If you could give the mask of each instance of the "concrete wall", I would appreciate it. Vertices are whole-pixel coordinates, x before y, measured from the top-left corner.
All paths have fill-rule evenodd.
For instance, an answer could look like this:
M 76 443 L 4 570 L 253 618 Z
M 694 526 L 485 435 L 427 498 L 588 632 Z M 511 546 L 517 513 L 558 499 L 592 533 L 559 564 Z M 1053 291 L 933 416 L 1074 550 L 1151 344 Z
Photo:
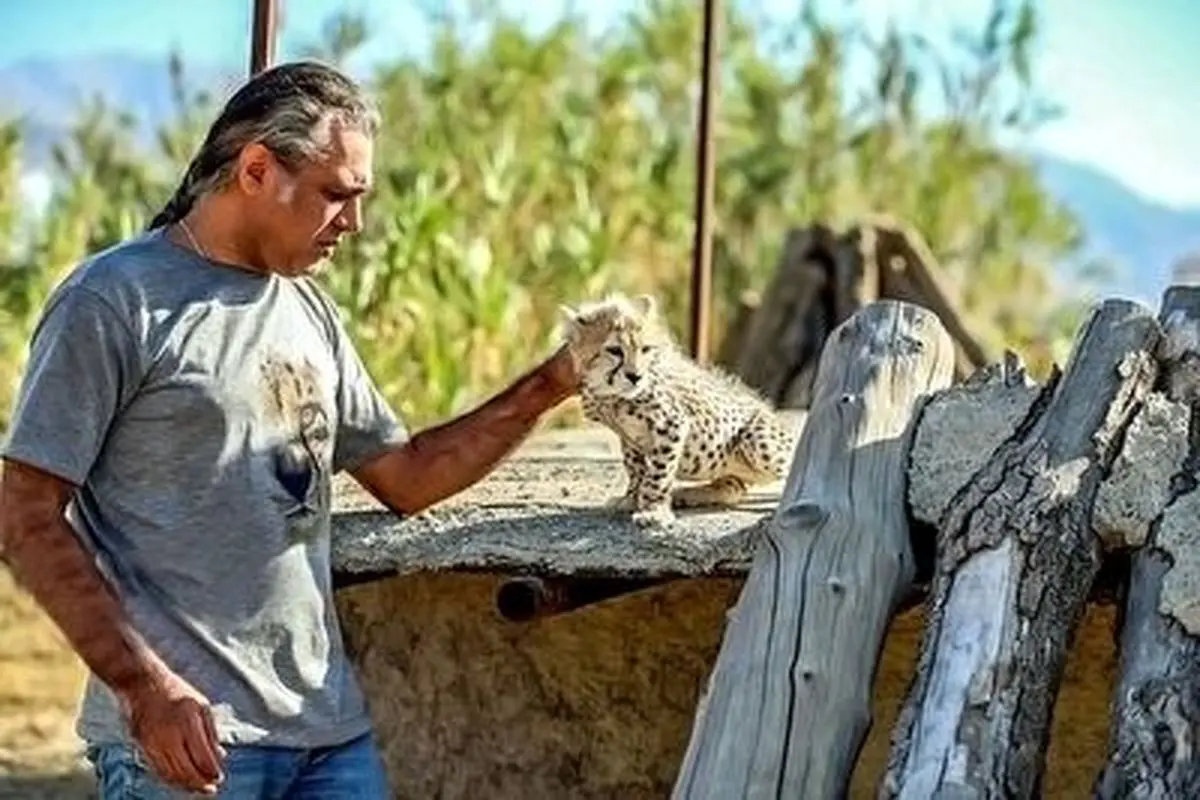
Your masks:
M 519 625 L 502 620 L 494 611 L 494 594 L 501 578 L 485 574 L 425 573 L 345 588 L 338 596 L 347 638 L 371 703 L 397 798 L 667 798 L 690 733 L 696 703 L 719 647 L 725 616 L 740 589 L 741 579 L 691 578 L 567 613 Z M 1062 688 L 1044 789 L 1048 798 L 1086 798 L 1104 757 L 1108 707 L 1115 667 L 1111 607 L 1095 607 L 1086 618 Z M 910 678 L 920 640 L 921 611 L 915 610 L 897 619 L 889 637 L 876 681 L 875 718 L 852 787 L 852 798 L 869 798 L 886 762 L 890 729 Z

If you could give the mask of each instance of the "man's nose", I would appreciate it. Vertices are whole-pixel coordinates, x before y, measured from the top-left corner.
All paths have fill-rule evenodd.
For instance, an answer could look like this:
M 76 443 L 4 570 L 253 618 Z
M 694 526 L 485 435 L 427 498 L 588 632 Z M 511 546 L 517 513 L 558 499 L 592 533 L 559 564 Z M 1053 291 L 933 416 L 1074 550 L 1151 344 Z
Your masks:
M 356 197 L 346 203 L 340 216 L 340 226 L 345 232 L 354 233 L 361 232 L 362 224 L 361 203 L 360 198 Z

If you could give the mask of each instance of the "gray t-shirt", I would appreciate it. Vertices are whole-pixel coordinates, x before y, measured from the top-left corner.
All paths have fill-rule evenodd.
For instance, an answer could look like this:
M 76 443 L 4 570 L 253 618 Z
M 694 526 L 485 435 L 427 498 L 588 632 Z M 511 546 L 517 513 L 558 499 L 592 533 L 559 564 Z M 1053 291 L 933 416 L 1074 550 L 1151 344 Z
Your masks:
M 213 703 L 222 741 L 308 747 L 340 743 L 369 729 L 364 700 L 344 653 L 330 585 L 330 476 L 352 468 L 408 435 L 365 372 L 330 300 L 311 279 L 262 275 L 209 261 L 152 231 L 93 256 L 69 275 L 48 300 L 36 331 L 3 453 L 80 484 L 69 517 L 151 648 Z M 128 740 L 114 696 L 92 675 L 80 710 L 77 732 L 90 741 Z

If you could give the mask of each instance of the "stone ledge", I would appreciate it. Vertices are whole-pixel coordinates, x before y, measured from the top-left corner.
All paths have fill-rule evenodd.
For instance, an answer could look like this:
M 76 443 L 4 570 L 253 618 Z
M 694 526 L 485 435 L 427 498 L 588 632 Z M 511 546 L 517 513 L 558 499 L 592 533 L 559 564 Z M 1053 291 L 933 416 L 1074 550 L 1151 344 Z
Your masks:
M 344 475 L 335 479 L 332 557 L 335 584 L 340 587 L 392 576 L 444 572 L 508 574 L 546 578 L 590 578 L 658 581 L 694 577 L 744 577 L 751 566 L 757 534 L 768 524 L 780 498 L 783 482 L 759 488 L 738 509 L 679 511 L 677 524 L 668 529 L 642 530 L 621 513 L 601 507 L 606 499 L 622 491 L 625 481 L 615 437 L 603 428 L 587 426 L 537 433 L 480 483 L 414 518 L 398 519 Z M 939 435 L 937 421 L 952 414 L 928 414 L 914 445 L 954 457 L 937 459 L 941 465 L 917 464 L 910 475 L 910 487 L 928 502 L 913 503 L 913 533 L 925 546 L 917 547 L 918 577 L 911 603 L 924 592 L 933 553 L 934 521 L 946 498 L 920 491 L 921 483 L 944 486 L 949 494 L 967 478 L 960 465 L 952 470 L 959 448 L 933 448 L 936 440 L 956 442 L 957 436 Z M 1107 555 L 1090 596 L 1095 602 L 1111 603 L 1128 568 L 1128 555 L 1119 551 Z M 978 415 L 992 406 L 975 403 L 961 387 L 940 396 L 942 402 L 975 410 L 972 424 L 983 425 L 987 433 L 973 445 L 988 453 L 1008 432 Z M 1021 396 L 1031 388 L 994 389 Z M 798 426 L 804 422 L 804 412 L 788 412 Z M 996 406 L 1007 415 L 1013 413 L 1009 404 Z
M 660 578 L 744 574 L 750 565 L 755 534 L 769 520 L 777 504 L 783 482 L 762 487 L 735 510 L 680 510 L 676 524 L 665 529 L 641 529 L 624 513 L 603 508 L 604 500 L 621 492 L 625 481 L 614 437 L 602 429 L 589 427 L 537 434 L 478 485 L 414 518 L 400 519 L 383 508 L 348 479 L 340 479 L 335 486 L 333 562 L 340 583 L 351 583 L 382 575 L 445 570 L 524 573 L 545 576 Z

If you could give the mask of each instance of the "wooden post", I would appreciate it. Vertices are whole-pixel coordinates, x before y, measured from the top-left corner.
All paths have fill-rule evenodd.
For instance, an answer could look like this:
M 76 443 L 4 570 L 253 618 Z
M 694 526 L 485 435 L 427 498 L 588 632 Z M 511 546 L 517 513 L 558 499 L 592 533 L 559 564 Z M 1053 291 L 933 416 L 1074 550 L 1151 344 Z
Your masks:
M 957 345 L 957 375 L 964 378 L 989 364 L 989 353 L 971 331 L 943 283 L 941 268 L 928 244 L 913 226 L 885 215 L 873 215 L 868 223 L 858 226 L 855 232 L 865 262 L 873 262 L 879 275 L 880 290 L 883 296 L 917 302 L 935 312 Z
M 714 199 L 715 156 L 712 132 L 718 68 L 717 30 L 720 12 L 720 0 L 704 0 L 701 59 L 700 93 L 697 123 L 696 188 L 694 212 L 695 220 L 693 252 L 692 283 L 690 289 L 690 341 L 692 358 L 703 363 L 709 360 L 710 321 L 712 274 L 712 223 Z
M 674 793 L 679 798 L 777 797 L 818 799 L 844 795 L 870 721 L 872 683 L 880 650 L 895 607 L 911 586 L 914 568 L 905 503 L 908 446 L 918 405 L 930 394 L 951 384 L 954 344 L 934 314 L 916 305 L 881 300 L 867 306 L 833 330 L 820 357 L 812 405 L 774 518 L 760 540 L 744 587 L 731 615 L 705 696 L 701 700 Z
M 999 447 L 948 505 L 939 529 L 939 563 L 933 581 L 917 673 L 894 729 L 892 754 L 879 796 L 918 800 L 934 797 L 985 797 L 1030 798 L 1039 796 L 1051 715 L 1067 654 L 1101 560 L 1101 546 L 1091 526 L 1091 512 L 1098 487 L 1118 451 L 1125 427 L 1152 386 L 1158 368 L 1154 355 L 1161 329 L 1152 313 L 1138 304 L 1115 299 L 1099 305 L 1080 332 L 1064 375 L 1051 377 L 1012 436 Z
M 274 60 L 277 20 L 277 0 L 254 0 L 251 41 L 250 73 L 251 77 L 271 66 Z
M 1109 743 L 1109 762 L 1097 781 L 1097 798 L 1179 798 L 1200 796 L 1200 619 L 1195 606 L 1200 562 L 1194 554 L 1197 520 L 1200 515 L 1200 493 L 1197 489 L 1197 468 L 1200 463 L 1200 313 L 1200 286 L 1174 286 L 1165 293 L 1159 318 L 1164 328 L 1162 389 L 1169 401 L 1183 404 L 1190 423 L 1186 425 L 1187 448 L 1180 469 L 1170 478 L 1170 486 L 1147 488 L 1148 493 L 1167 488 L 1167 505 L 1150 525 L 1143 545 L 1134 551 L 1121 638 L 1121 657 Z

